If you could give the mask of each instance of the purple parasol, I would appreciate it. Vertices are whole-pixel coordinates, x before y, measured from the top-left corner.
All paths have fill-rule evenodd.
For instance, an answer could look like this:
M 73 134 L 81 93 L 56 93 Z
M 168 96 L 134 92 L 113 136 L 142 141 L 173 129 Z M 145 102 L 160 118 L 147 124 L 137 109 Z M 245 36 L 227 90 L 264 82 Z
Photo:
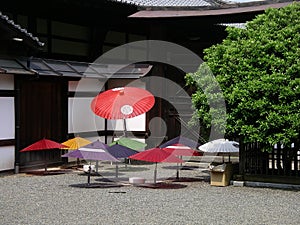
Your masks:
M 98 149 L 86 148 L 84 147 L 65 154 L 61 156 L 63 157 L 80 158 L 88 160 L 93 160 L 110 161 L 120 161 L 117 159 L 109 153 L 102 149 Z
M 88 160 L 92 160 L 111 161 L 116 162 L 120 161 L 105 150 L 109 147 L 105 144 L 97 140 L 97 141 L 94 142 L 78 149 L 74 151 L 66 153 L 67 154 L 62 155 L 62 157 L 66 157 L 81 158 Z M 88 185 L 90 185 L 90 179 L 91 167 L 90 167 L 88 175 Z
M 122 145 L 117 144 L 111 145 L 113 146 L 108 147 L 106 151 L 108 152 L 116 158 L 126 158 L 135 154 L 139 152 L 132 149 L 126 147 Z M 118 177 L 118 164 L 116 161 L 116 177 Z
M 113 145 L 108 148 L 107 149 L 108 152 L 116 158 L 126 158 L 139 152 L 132 149 L 126 147 L 118 144 L 114 144 L 116 145 Z

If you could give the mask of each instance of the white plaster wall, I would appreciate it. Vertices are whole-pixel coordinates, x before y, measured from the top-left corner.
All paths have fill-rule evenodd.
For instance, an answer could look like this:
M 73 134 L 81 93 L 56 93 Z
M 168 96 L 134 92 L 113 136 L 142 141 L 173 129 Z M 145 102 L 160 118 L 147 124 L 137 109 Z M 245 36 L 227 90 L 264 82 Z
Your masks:
M 145 123 L 146 119 L 146 114 L 143 114 L 136 117 L 128 119 L 125 120 L 126 124 L 126 127 L 127 131 L 145 131 L 145 127 L 146 127 Z M 124 124 L 123 120 L 108 120 L 107 126 L 108 128 L 108 130 L 112 130 L 123 131 L 124 129 Z
M 80 98 L 69 98 L 68 103 L 68 133 L 87 132 L 101 130 L 105 130 L 105 121 L 104 119 L 100 117 L 95 115 L 92 111 L 90 107 L 91 102 L 93 98 L 89 97 L 84 97 Z
M 105 130 L 105 120 L 102 118 L 97 116 L 91 111 L 90 106 L 93 97 L 80 98 L 76 98 L 76 93 L 74 98 L 69 98 L 69 102 L 68 111 L 69 112 L 68 131 L 69 133 L 97 131 L 98 130 Z M 104 83 L 96 79 L 82 79 L 79 81 L 73 81 L 69 82 L 69 92 L 90 92 L 92 91 L 99 92 L 104 90 Z M 146 116 L 144 114 L 137 117 L 126 120 L 127 130 L 132 131 L 145 131 L 145 122 Z M 108 83 L 109 88 L 120 87 L 128 85 L 143 88 L 145 87 L 145 83 L 138 81 L 131 82 L 133 81 L 129 79 L 111 79 Z M 108 130 L 123 130 L 123 120 L 108 120 Z M 91 137 L 84 137 L 92 142 L 98 140 L 104 143 L 105 137 L 103 136 L 95 136 Z M 112 136 L 107 137 L 108 144 L 112 142 Z M 71 162 L 77 160 L 69 157 L 68 161 Z M 140 141 L 145 142 L 145 139 L 135 139 Z
M 90 104 L 94 97 L 76 97 L 76 93 L 74 98 L 69 98 L 68 115 L 68 133 L 84 132 L 88 132 L 100 130 L 105 130 L 105 121 L 102 117 L 97 116 L 92 112 L 90 108 Z M 92 79 L 84 78 L 79 81 L 73 81 L 69 82 L 69 91 L 84 92 L 98 91 L 103 90 L 104 83 L 96 79 Z M 127 131 L 145 131 L 146 123 L 146 114 L 143 114 L 137 117 L 129 119 L 126 119 Z M 137 80 L 127 79 L 112 79 L 108 81 L 108 88 L 122 87 L 127 85 L 141 88 L 145 88 L 145 83 L 141 81 Z M 107 129 L 112 130 L 123 131 L 124 127 L 123 124 L 123 120 L 107 120 L 108 125 Z
M 0 97 L 0 140 L 11 139 L 15 139 L 15 120 L 14 101 L 14 97 Z M 2 171 L 14 169 L 15 153 L 15 146 L 4 146 L 0 148 L 0 171 Z M 1 74 L 0 77 L 0 90 L 14 90 L 14 79 L 13 75 L 9 75 Z
M 0 77 L 0 90 L 14 90 L 14 76 L 12 75 L 1 74 Z
M 76 97 L 76 93 L 89 92 L 100 92 L 104 87 L 104 82 L 97 79 L 82 78 L 80 81 L 69 81 L 69 92 L 76 92 L 74 98 L 69 98 L 68 103 L 68 132 L 71 133 L 88 132 L 100 130 L 104 130 L 104 119 L 97 116 L 92 112 L 90 108 L 90 104 L 93 98 L 94 97 Z
M 13 146 L 3 146 L 5 147 L 0 147 L 0 156 L 1 154 L 0 161 L 0 171 L 2 171 L 14 169 L 15 153 L 15 147 Z
M 14 102 L 14 97 L 0 97 L 0 128 L 1 126 L 0 133 L 0 139 L 14 139 L 15 137 L 15 121 Z

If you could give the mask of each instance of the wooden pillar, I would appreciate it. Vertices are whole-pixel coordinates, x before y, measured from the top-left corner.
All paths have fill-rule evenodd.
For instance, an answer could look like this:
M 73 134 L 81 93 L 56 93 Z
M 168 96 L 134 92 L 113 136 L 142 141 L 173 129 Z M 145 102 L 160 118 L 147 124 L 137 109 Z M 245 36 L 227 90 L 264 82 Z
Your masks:
M 240 138 L 239 145 L 239 174 L 241 175 L 245 175 L 245 158 L 246 150 L 246 146 L 243 142 L 243 138 Z
M 155 104 L 153 108 L 149 112 L 147 116 L 147 126 L 146 130 L 151 132 L 150 136 L 147 140 L 148 147 L 155 147 L 160 144 L 162 139 L 165 138 L 165 130 L 163 129 L 164 125 L 162 120 L 166 120 L 165 107 L 164 109 L 163 99 L 156 97 L 155 100 Z M 152 23 L 150 27 L 150 31 L 149 40 L 165 40 L 166 34 L 166 30 L 162 23 Z M 159 82 L 155 79 L 151 79 L 146 85 L 147 89 L 151 92 L 156 96 L 165 96 L 165 82 Z M 153 68 L 151 72 L 151 76 L 162 77 L 166 77 L 166 66 L 162 63 L 157 62 L 153 62 Z M 159 49 L 155 50 L 150 45 L 151 58 L 155 59 L 156 58 L 160 58 L 164 57 L 165 52 L 159 51 Z M 162 119 L 152 120 L 154 117 L 158 117 Z M 149 122 L 151 121 L 151 127 L 149 127 Z
M 15 95 L 14 103 L 15 105 L 15 160 L 14 165 L 15 169 L 15 173 L 19 173 L 20 159 L 20 152 L 19 152 L 21 148 L 20 145 L 20 105 L 20 80 L 16 77 L 18 76 L 14 76 Z

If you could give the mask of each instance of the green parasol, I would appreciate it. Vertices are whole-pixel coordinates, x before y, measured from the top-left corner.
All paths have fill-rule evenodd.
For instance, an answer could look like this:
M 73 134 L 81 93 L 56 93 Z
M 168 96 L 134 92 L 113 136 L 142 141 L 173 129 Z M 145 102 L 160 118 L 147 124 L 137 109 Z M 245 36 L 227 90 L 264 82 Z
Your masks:
M 121 145 L 134 150 L 141 150 L 143 149 L 148 145 L 139 141 L 134 140 L 126 137 L 121 137 L 121 138 L 115 141 L 114 141 L 108 145 L 111 146 L 117 144 Z

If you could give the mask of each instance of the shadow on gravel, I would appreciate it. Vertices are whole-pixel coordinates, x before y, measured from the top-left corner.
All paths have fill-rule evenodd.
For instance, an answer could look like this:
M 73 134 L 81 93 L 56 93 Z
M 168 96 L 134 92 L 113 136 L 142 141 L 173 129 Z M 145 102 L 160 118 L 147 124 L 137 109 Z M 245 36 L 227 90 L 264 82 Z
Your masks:
M 96 176 L 94 177 L 101 176 L 99 177 L 111 176 L 115 176 L 115 172 L 103 171 L 97 173 L 95 172 L 91 173 L 91 176 Z M 83 173 L 79 173 L 78 175 L 83 176 L 87 176 L 88 174 L 89 173 L 81 172 Z M 122 173 L 118 173 L 118 175 L 123 175 Z
M 73 171 L 71 170 L 52 170 L 48 171 L 29 171 L 23 172 L 29 175 L 45 176 L 50 175 L 61 175 L 63 174 L 70 173 Z
M 102 183 L 98 182 L 100 183 L 92 183 L 88 184 L 88 183 L 77 184 L 73 184 L 69 185 L 70 187 L 81 188 L 111 188 L 120 187 L 124 186 L 122 184 L 108 183 L 100 182 Z
M 153 184 L 155 183 L 148 183 L 135 185 L 133 186 L 146 188 L 159 189 L 175 189 L 186 188 L 187 186 L 188 185 L 180 184 L 171 183 L 161 182 L 163 183 L 159 183 Z
M 178 178 L 173 177 L 165 179 L 168 181 L 175 182 L 208 182 L 209 180 L 209 176 L 208 178 L 206 177 L 199 177 L 195 178 L 191 177 L 180 177 Z
M 95 179 L 95 181 L 100 182 L 128 182 L 129 180 L 129 178 L 125 177 L 120 177 L 116 178 L 116 177 L 111 178 L 107 178 L 103 177 L 104 178 Z
M 149 168 L 143 167 L 138 167 L 126 166 L 128 167 L 122 166 L 121 168 L 121 165 L 118 169 L 118 171 L 129 172 L 136 172 L 150 170 Z M 108 168 L 105 170 L 117 170 L 114 168 Z
M 179 169 L 182 170 L 197 170 L 200 168 L 197 166 L 179 166 Z M 177 166 L 164 166 L 161 168 L 167 169 L 171 169 L 176 170 L 177 168 Z

